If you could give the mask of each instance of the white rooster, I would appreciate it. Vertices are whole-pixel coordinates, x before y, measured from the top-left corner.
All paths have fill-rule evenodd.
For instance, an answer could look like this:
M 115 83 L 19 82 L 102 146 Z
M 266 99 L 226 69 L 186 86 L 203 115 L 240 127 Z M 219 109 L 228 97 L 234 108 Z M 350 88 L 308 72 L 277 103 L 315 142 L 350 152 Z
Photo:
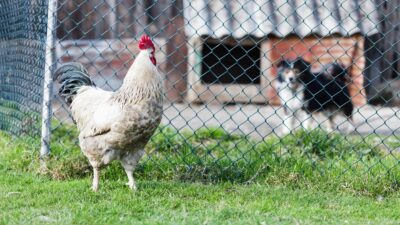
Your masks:
M 84 67 L 78 63 L 74 63 L 61 66 L 56 72 L 55 77 L 61 84 L 59 94 L 70 107 L 74 119 L 80 132 L 79 137 L 80 148 L 89 161 L 94 170 L 92 190 L 97 191 L 99 186 L 100 168 L 109 164 L 114 160 L 120 160 L 128 178 L 128 185 L 133 191 L 137 188 L 133 176 L 133 172 L 144 152 L 144 147 L 158 126 L 162 116 L 162 100 L 163 96 L 162 79 L 156 67 L 155 48 L 153 43 L 148 36 L 144 35 L 139 41 L 140 52 L 129 69 L 120 89 L 114 92 L 102 90 L 94 85 Z

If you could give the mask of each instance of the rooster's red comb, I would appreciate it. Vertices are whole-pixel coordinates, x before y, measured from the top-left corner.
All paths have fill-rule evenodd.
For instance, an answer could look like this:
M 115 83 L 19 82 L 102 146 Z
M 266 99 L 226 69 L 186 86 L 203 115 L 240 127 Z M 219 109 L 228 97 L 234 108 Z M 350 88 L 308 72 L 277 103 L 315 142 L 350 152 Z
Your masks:
M 153 48 L 153 49 L 155 48 L 153 43 L 150 38 L 150 37 L 145 34 L 145 35 L 142 36 L 139 41 L 138 46 L 140 50 L 144 50 L 149 48 Z

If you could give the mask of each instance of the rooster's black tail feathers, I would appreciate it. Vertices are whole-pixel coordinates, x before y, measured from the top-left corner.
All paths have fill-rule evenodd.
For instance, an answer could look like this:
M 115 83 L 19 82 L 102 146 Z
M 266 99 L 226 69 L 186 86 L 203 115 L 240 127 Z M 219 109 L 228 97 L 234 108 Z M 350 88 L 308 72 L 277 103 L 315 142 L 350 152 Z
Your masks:
M 68 105 L 71 103 L 79 88 L 83 86 L 95 86 L 89 75 L 87 71 L 82 64 L 78 63 L 70 63 L 64 65 L 57 69 L 54 78 L 56 80 L 61 84 L 59 91 L 59 95 L 63 98 Z

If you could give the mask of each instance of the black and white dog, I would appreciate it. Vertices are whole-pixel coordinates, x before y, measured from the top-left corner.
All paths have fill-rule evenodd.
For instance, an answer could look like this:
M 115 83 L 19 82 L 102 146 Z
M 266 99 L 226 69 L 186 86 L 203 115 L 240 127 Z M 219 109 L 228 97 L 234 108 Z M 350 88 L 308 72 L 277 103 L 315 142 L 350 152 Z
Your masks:
M 283 105 L 286 116 L 282 132 L 285 135 L 294 129 L 296 119 L 302 121 L 299 112 L 303 110 L 309 115 L 309 119 L 304 120 L 304 124 L 305 128 L 311 128 L 311 123 L 315 122 L 315 115 L 322 112 L 328 119 L 328 131 L 332 131 L 334 127 L 334 118 L 340 114 L 344 115 L 351 125 L 352 121 L 353 106 L 347 85 L 349 81 L 348 73 L 345 67 L 338 63 L 333 63 L 329 65 L 326 72 L 316 73 L 311 73 L 311 65 L 302 58 L 298 58 L 294 60 L 283 60 L 278 65 L 277 91 Z

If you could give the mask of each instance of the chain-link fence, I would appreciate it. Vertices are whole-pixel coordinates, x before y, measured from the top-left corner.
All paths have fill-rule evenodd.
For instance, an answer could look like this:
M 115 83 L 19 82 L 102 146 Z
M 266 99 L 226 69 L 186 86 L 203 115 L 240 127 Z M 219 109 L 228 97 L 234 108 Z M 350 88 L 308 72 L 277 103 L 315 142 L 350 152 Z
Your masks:
M 399 174 L 398 157 L 400 120 L 398 116 L 400 76 L 400 1 L 361 0 L 315 1 L 276 0 L 272 1 L 208 1 L 204 0 L 186 1 L 95 0 L 57 1 L 57 24 L 55 30 L 55 68 L 72 61 L 82 63 L 98 87 L 107 90 L 117 90 L 121 85 L 124 77 L 139 51 L 137 41 L 144 32 L 155 42 L 158 67 L 164 77 L 165 97 L 162 124 L 147 147 L 147 156 L 140 169 L 155 168 L 165 176 L 171 173 L 181 178 L 249 180 L 290 164 L 295 171 L 306 173 L 307 166 L 323 175 L 333 167 L 344 173 Z M 58 84 L 55 84 L 52 102 L 53 119 L 52 124 L 53 141 L 61 145 L 65 155 L 72 148 L 77 148 L 77 135 L 68 106 L 57 95 Z M 7 78 L 6 73 L 2 73 L 0 87 L 3 102 Z M 34 63 L 28 62 L 30 74 L 37 62 L 43 67 L 43 61 L 35 57 Z M 22 71 L 22 68 L 9 68 L 2 63 L 2 71 Z M 1 50 L 6 54 L 14 48 L 5 46 Z M 294 158 L 303 158 L 302 165 L 293 162 Z M 10 16 L 4 13 L 0 20 L 8 20 Z M 72 140 L 73 145 L 65 144 L 64 139 Z M 2 28 L 0 32 L 13 33 L 8 29 Z M 25 103 L 21 106 L 30 107 L 35 104 Z
M 34 135 L 39 135 L 40 115 L 42 94 L 43 90 L 43 71 L 45 63 L 46 30 L 47 24 L 47 1 L 30 2 L 20 1 L 3 1 L 0 6 L 0 79 L 0 129 L 8 131 L 16 135 L 27 133 Z

